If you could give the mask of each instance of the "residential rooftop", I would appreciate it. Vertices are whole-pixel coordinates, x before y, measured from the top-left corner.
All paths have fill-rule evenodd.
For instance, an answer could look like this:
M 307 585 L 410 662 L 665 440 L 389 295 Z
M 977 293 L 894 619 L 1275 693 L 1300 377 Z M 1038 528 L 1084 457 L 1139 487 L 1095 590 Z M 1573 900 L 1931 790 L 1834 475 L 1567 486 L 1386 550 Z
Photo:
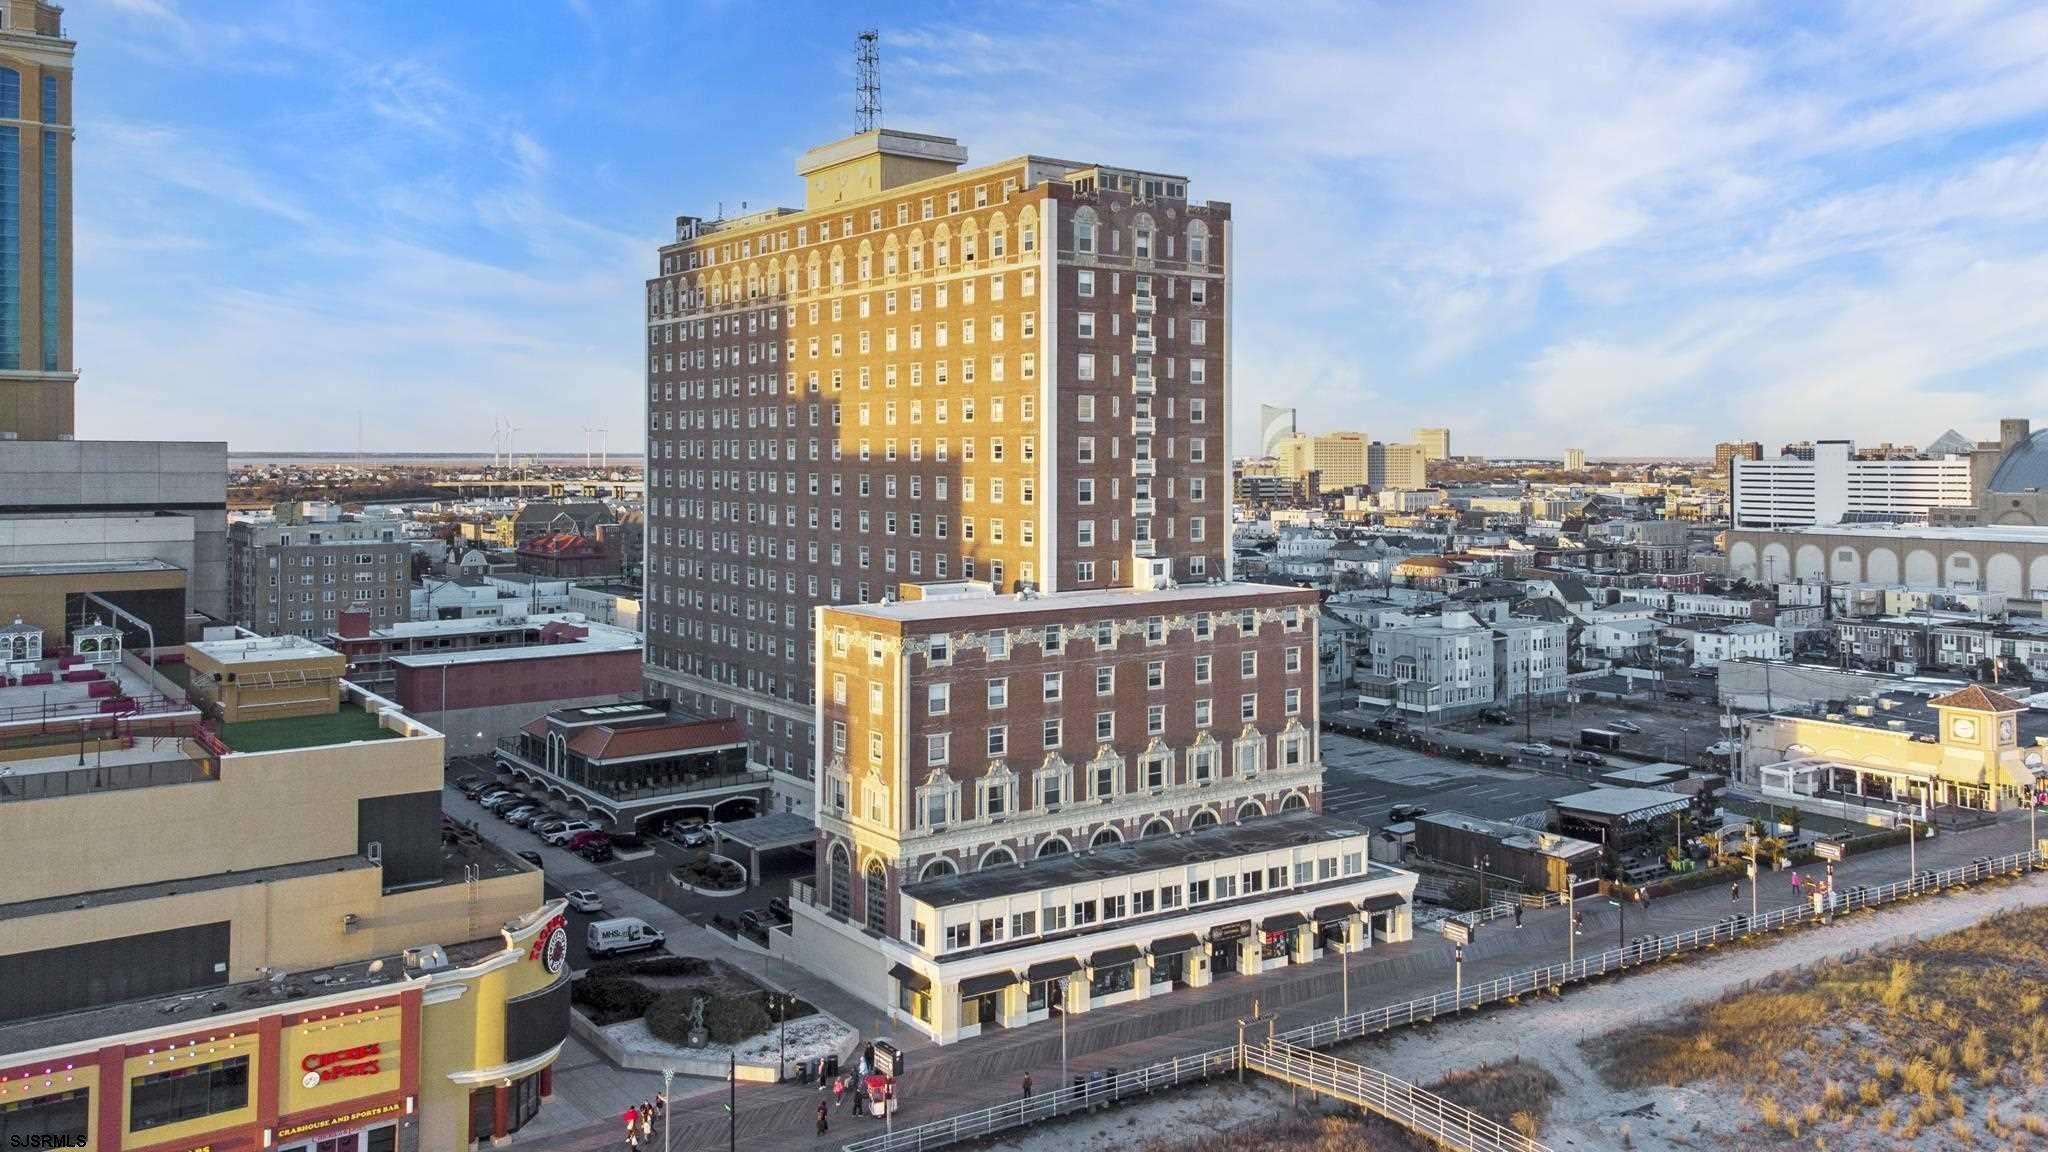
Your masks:
M 255 753 L 400 738 L 401 734 L 383 728 L 379 716 L 345 703 L 334 713 L 294 717 L 281 717 L 222 724 L 215 730 L 219 738 L 232 752 Z
M 187 647 L 221 664 L 248 664 L 287 660 L 298 660 L 329 656 L 339 658 L 339 653 L 317 642 L 296 635 L 281 635 L 269 637 L 246 637 L 223 640 L 208 640 L 189 643 Z

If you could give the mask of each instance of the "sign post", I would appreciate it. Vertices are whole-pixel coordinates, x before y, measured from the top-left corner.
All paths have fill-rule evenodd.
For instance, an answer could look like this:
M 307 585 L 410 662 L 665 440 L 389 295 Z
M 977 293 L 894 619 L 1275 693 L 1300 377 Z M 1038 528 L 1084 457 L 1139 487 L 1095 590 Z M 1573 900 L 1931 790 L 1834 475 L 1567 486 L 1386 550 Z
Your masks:
M 1846 856 L 1842 842 L 1830 840 L 1822 840 L 1815 843 L 1814 848 L 1816 857 L 1826 862 L 1826 886 L 1823 898 L 1823 921 L 1831 923 L 1836 902 L 1835 865 Z
M 1462 1009 L 1462 963 L 1465 946 L 1471 943 L 1476 931 L 1476 926 L 1461 920 L 1454 918 L 1444 921 L 1444 935 L 1454 943 L 1454 1007 Z

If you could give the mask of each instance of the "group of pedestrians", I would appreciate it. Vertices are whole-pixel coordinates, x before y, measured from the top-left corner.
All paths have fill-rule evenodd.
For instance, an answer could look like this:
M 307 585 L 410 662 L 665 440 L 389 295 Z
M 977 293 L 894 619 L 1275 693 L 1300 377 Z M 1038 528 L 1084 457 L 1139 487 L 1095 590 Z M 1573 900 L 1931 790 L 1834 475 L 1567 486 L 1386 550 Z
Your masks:
M 655 1096 L 628 1108 L 623 1115 L 626 1134 L 626 1145 L 630 1152 L 635 1152 L 644 1147 L 652 1149 L 653 1124 L 665 1116 L 668 1101 L 666 1092 L 657 1092 Z
M 821 1136 L 828 1134 L 830 1113 L 835 1107 L 842 1110 L 850 1106 L 859 1114 L 874 1117 L 893 1109 L 895 1094 L 895 1079 L 880 1074 L 876 1064 L 873 1043 L 864 1045 L 855 1074 L 821 1075 L 817 1086 L 821 1092 L 829 1088 L 832 1094 L 829 1101 L 821 1099 L 816 1108 L 816 1133 Z

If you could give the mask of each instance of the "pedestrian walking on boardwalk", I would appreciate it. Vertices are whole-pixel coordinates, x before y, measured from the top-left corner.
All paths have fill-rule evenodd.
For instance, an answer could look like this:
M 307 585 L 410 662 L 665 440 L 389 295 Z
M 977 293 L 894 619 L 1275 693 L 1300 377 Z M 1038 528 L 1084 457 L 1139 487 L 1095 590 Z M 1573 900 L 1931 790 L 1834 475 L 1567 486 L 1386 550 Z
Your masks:
M 816 1115 L 816 1135 L 821 1136 L 827 1135 L 828 1127 L 829 1105 L 825 1100 L 819 1100 Z
M 1032 1095 L 1033 1085 L 1031 1074 L 1027 1073 L 1023 1076 L 1022 1085 L 1022 1094 L 1023 1098 L 1028 1100 Z

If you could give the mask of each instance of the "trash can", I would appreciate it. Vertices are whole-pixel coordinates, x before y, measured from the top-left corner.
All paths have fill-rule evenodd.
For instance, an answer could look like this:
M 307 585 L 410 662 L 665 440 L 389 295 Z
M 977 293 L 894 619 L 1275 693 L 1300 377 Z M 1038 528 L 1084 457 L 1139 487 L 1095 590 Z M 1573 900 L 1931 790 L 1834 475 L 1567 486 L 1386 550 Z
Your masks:
M 822 1058 L 823 1067 L 820 1075 L 827 1080 L 834 1078 L 839 1074 L 839 1058 L 836 1054 L 828 1054 Z

